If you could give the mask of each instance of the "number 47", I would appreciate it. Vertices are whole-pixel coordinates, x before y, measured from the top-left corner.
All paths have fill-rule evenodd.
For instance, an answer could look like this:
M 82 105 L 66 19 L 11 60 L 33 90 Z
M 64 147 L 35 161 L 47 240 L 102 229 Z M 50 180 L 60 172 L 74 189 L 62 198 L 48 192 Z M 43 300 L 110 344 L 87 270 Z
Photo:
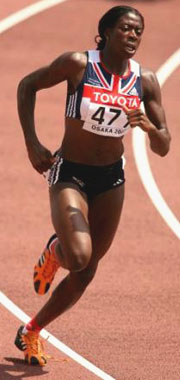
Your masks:
M 105 107 L 102 107 L 102 106 L 98 108 L 96 112 L 92 115 L 91 119 L 99 122 L 98 123 L 98 124 L 102 124 L 105 120 L 104 116 L 105 112 Z M 120 115 L 122 111 L 118 109 L 110 108 L 110 110 L 109 111 L 115 114 L 112 118 L 108 123 L 107 125 L 111 125 Z

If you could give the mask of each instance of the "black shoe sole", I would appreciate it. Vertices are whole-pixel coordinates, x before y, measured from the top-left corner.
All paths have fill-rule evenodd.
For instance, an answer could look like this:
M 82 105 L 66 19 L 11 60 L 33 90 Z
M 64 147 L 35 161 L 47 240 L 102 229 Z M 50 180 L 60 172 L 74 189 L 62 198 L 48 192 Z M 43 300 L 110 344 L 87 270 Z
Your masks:
M 23 334 L 22 333 L 24 326 L 20 326 L 20 328 L 18 330 L 14 343 L 17 348 L 22 351 L 23 351 L 27 348 L 25 347 L 23 347 L 21 340 Z

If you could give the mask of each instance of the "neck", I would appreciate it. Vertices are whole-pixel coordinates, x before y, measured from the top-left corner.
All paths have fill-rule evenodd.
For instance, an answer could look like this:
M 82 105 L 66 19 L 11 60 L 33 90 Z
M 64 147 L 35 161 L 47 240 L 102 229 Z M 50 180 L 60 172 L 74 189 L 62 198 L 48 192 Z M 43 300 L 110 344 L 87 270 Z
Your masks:
M 119 57 L 111 52 L 105 47 L 101 52 L 101 57 L 102 61 L 107 68 L 110 72 L 116 75 L 121 75 L 119 76 L 126 75 L 128 72 L 128 59 L 120 56 Z

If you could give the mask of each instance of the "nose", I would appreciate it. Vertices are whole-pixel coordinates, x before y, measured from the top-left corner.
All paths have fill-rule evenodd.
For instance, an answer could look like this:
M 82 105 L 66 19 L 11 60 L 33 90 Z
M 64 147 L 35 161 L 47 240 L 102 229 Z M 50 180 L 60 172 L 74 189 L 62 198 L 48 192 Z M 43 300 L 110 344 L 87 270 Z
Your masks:
M 135 29 L 132 28 L 129 33 L 129 37 L 133 39 L 134 40 L 136 40 L 137 39 L 137 35 Z

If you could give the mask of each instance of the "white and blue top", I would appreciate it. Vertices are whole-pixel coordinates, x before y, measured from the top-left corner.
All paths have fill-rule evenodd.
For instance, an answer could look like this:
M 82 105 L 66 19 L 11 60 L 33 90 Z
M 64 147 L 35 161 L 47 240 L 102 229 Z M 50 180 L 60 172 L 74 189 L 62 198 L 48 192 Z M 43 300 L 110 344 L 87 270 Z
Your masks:
M 128 74 L 121 76 L 113 74 L 105 67 L 101 59 L 101 51 L 95 50 L 91 50 L 87 52 L 88 60 L 84 75 L 74 94 L 67 94 L 66 107 L 66 117 L 75 118 L 84 121 L 83 128 L 85 130 L 102 136 L 121 137 L 126 134 L 130 127 L 127 119 L 126 112 L 127 109 L 139 109 L 142 98 L 141 71 L 140 65 L 135 61 L 129 58 L 128 65 Z

